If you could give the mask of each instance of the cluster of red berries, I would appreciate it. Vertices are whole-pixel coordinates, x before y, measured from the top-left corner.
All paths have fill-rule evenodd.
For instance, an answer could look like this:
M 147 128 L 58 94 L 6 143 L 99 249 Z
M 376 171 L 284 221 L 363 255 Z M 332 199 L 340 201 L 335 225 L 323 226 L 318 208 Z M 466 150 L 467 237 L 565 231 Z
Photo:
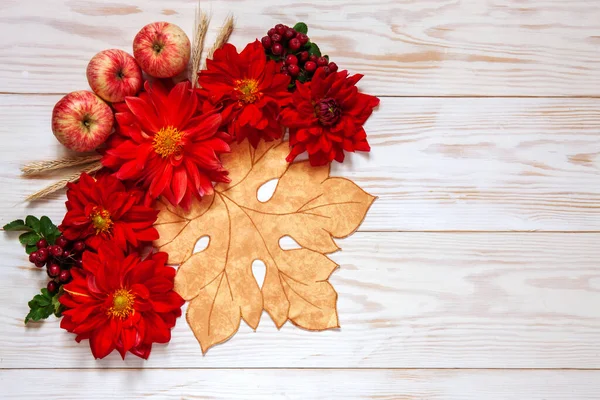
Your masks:
M 81 241 L 72 242 L 67 240 L 64 236 L 60 236 L 56 240 L 54 245 L 49 245 L 46 239 L 40 239 L 36 244 L 38 250 L 33 252 L 29 255 L 29 260 L 39 268 L 46 266 L 47 273 L 50 279 L 47 285 L 48 292 L 52 294 L 57 293 L 61 285 L 67 283 L 71 280 L 70 268 L 75 267 L 81 268 L 82 264 L 82 255 L 85 248 L 85 243 Z
M 324 69 L 327 74 L 338 71 L 338 66 L 333 62 L 329 62 L 328 56 L 319 56 L 310 52 L 311 48 L 311 44 L 307 35 L 285 25 L 278 24 L 269 30 L 266 36 L 261 39 L 262 44 L 267 54 L 273 59 L 277 61 L 283 61 L 281 68 L 281 72 L 292 77 L 292 82 L 298 79 L 302 82 L 308 81 L 318 68 Z

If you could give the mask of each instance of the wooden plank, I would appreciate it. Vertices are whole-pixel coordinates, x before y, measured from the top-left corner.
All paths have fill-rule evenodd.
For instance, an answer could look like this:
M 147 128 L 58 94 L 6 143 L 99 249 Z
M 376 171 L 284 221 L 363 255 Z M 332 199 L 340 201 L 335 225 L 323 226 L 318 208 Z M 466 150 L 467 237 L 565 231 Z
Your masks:
M 501 400 L 531 400 L 596 399 L 600 397 L 600 371 L 514 370 L 308 370 L 301 369 L 217 370 L 91 370 L 70 369 L 66 370 L 15 370 L 3 371 L 0 375 L 4 399 L 81 399 L 83 395 L 88 400 L 112 398 L 142 398 L 185 399 L 189 398 L 262 400 L 266 398 L 273 399 L 370 399 Z
M 349 155 L 344 165 L 334 164 L 331 174 L 350 178 L 370 193 L 379 196 L 360 229 L 371 231 L 442 231 L 450 230 L 573 231 L 600 231 L 600 99 L 462 99 L 418 98 L 384 98 L 381 106 L 367 124 L 372 153 Z M 0 151 L 4 167 L 0 172 L 0 185 L 4 199 L 0 206 L 0 224 L 28 212 L 44 213 L 59 221 L 64 213 L 64 193 L 57 194 L 53 201 L 38 203 L 29 208 L 21 201 L 26 195 L 49 184 L 51 180 L 20 178 L 18 167 L 29 161 L 54 158 L 66 152 L 50 132 L 51 109 L 60 96 L 52 95 L 0 95 L 0 134 L 4 139 Z
M 525 3 L 521 0 L 424 1 L 420 0 L 332 0 L 316 3 L 304 2 L 284 5 L 260 0 L 202 1 L 201 4 L 214 15 L 208 43 L 212 42 L 225 15 L 231 12 L 237 17 L 237 28 L 231 42 L 241 46 L 257 37 L 262 37 L 268 28 L 279 22 L 291 24 L 302 19 L 310 24 L 310 36 L 343 68 L 366 75 L 363 87 L 371 93 L 380 95 L 425 96 L 598 96 L 600 59 L 598 27 L 600 8 L 596 2 L 585 0 L 547 0 Z M 161 19 L 177 23 L 191 35 L 194 23 L 195 0 L 130 0 L 125 3 L 98 0 L 78 1 L 69 0 L 36 2 L 35 7 L 23 7 L 21 2 L 4 0 L 1 6 L 0 35 L 10 38 L 0 53 L 0 92 L 37 93 L 62 93 L 86 88 L 85 67 L 94 53 L 107 48 L 121 48 L 130 52 L 133 38 L 142 25 Z
M 93 361 L 87 342 L 75 343 L 73 335 L 61 330 L 55 319 L 29 327 L 22 326 L 28 301 L 45 282 L 45 273 L 30 265 L 10 234 L 0 235 L 2 279 L 0 283 L 0 343 L 11 343 L 0 348 L 1 368 L 187 367 L 344 368 L 348 367 L 419 368 L 599 368 L 600 302 L 600 234 L 516 233 L 359 233 L 338 242 L 343 250 L 331 256 L 342 267 L 332 275 L 331 281 L 339 294 L 338 306 L 341 329 L 323 332 L 306 332 L 287 323 L 279 332 L 265 313 L 256 333 L 244 324 L 230 341 L 212 349 L 203 357 L 198 344 L 184 320 L 179 320 L 168 346 L 156 345 L 148 362 L 128 356 L 124 363 L 116 353 L 101 361 Z

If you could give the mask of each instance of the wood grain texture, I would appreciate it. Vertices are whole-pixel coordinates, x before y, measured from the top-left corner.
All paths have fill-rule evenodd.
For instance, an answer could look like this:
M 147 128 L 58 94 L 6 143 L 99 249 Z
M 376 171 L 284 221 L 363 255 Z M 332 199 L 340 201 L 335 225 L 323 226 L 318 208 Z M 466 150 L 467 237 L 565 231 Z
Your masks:
M 310 24 L 310 36 L 343 68 L 366 75 L 364 89 L 376 95 L 432 96 L 598 96 L 600 59 L 598 26 L 600 11 L 597 2 L 588 0 L 545 0 L 541 1 L 491 0 L 329 0 L 325 2 L 293 2 L 285 5 L 261 0 L 203 1 L 202 6 L 213 14 L 213 20 L 206 43 L 212 43 L 219 25 L 230 11 L 237 17 L 237 28 L 231 41 L 240 47 L 254 38 L 263 36 L 268 28 L 279 22 L 291 24 L 303 19 Z M 0 35 L 11 39 L 0 47 L 0 92 L 35 93 L 63 93 L 86 88 L 85 67 L 94 53 L 107 48 L 120 48 L 131 52 L 132 39 L 142 26 L 154 20 L 166 20 L 179 24 L 190 36 L 193 28 L 195 0 L 129 0 L 125 2 L 90 0 L 3 1 L 1 6 Z
M 384 98 L 382 104 L 366 125 L 373 152 L 349 155 L 344 165 L 334 164 L 331 175 L 348 177 L 371 194 L 379 196 L 359 230 L 376 231 L 600 231 L 600 99 L 486 99 Z M 3 168 L 0 172 L 0 186 L 5 200 L 0 203 L 0 224 L 21 216 L 26 212 L 45 213 L 54 219 L 62 218 L 64 211 L 64 194 L 54 195 L 55 200 L 26 206 L 22 201 L 27 195 L 47 185 L 52 180 L 26 179 L 20 176 L 19 167 L 28 162 L 54 158 L 67 153 L 50 132 L 51 110 L 60 95 L 0 95 L 0 136 L 6 139 L 0 149 Z
M 543 371 L 519 370 L 515 371 L 439 370 L 288 370 L 267 369 L 249 370 L 87 370 L 71 369 L 43 371 L 35 370 L 21 370 L 3 371 L 0 375 L 0 383 L 4 387 L 3 399 L 31 399 L 48 398 L 48 391 L 60 382 L 61 400 L 81 399 L 84 394 L 86 400 L 103 400 L 108 398 L 197 399 L 237 399 L 252 400 L 275 399 L 342 399 L 415 400 L 420 399 L 443 400 L 573 400 L 598 399 L 600 395 L 600 371 Z M 16 385 L 16 381 L 36 383 L 29 385 Z
M 54 319 L 27 327 L 22 324 L 28 301 L 45 280 L 45 273 L 29 265 L 24 254 L 13 245 L 15 239 L 6 234 L 0 237 L 2 279 L 0 283 L 0 343 L 11 343 L 0 348 L 0 368 L 203 367 L 265 367 L 340 368 L 344 367 L 423 368 L 599 368 L 600 332 L 600 234 L 556 233 L 375 233 L 363 232 L 337 242 L 343 250 L 330 256 L 341 266 L 329 279 L 339 294 L 338 307 L 341 329 L 322 332 L 307 332 L 287 323 L 279 332 L 265 313 L 256 333 L 243 323 L 236 336 L 223 345 L 214 347 L 203 357 L 198 343 L 184 320 L 179 320 L 168 346 L 156 345 L 148 362 L 128 356 L 124 363 L 116 353 L 101 361 L 93 361 L 87 342 L 76 343 L 73 335 L 61 330 Z M 59 358 L 50 348 L 61 349 Z

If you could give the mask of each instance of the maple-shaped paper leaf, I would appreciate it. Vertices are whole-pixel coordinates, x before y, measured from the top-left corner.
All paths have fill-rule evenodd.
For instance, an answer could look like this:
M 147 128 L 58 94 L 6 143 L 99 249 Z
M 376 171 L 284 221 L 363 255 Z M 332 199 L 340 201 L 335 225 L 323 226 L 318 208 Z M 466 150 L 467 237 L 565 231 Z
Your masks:
M 169 264 L 180 264 L 175 280 L 175 290 L 188 302 L 187 319 L 204 353 L 213 345 L 226 341 L 238 330 L 241 317 L 255 330 L 258 325 L 263 309 L 267 311 L 279 329 L 288 319 L 296 325 L 309 330 L 321 330 L 339 327 L 336 308 L 337 294 L 327 279 L 337 265 L 325 255 L 339 249 L 331 237 L 341 238 L 349 235 L 357 229 L 375 198 L 347 179 L 329 177 L 329 166 L 311 167 L 307 161 L 289 164 L 284 160 L 290 148 L 287 142 L 261 143 L 256 150 L 246 141 L 232 147 L 232 151 L 222 157 L 223 164 L 230 173 L 231 183 L 216 185 L 214 194 L 194 203 L 189 211 L 173 207 L 165 201 L 158 203 L 160 211 L 156 225 L 161 238 L 154 244 L 169 255 Z M 267 202 L 260 202 L 257 197 L 258 188 L 272 179 L 279 179 L 274 194 Z M 266 274 L 261 290 L 252 272 L 253 260 L 260 260 L 266 265 Z M 302 248 L 283 251 L 278 242 L 285 236 L 293 238 Z M 203 250 L 193 254 L 198 238 L 209 236 L 209 245 Z

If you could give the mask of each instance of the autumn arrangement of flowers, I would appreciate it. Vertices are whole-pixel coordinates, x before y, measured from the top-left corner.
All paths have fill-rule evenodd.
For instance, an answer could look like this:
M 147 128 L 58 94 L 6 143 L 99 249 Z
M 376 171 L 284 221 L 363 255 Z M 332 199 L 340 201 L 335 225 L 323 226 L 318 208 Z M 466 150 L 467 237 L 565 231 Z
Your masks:
M 167 264 L 168 254 L 156 251 L 151 245 L 160 237 L 155 225 L 159 213 L 158 200 L 187 211 L 193 203 L 214 192 L 213 184 L 230 182 L 229 172 L 222 162 L 222 155 L 229 153 L 231 144 L 247 141 L 255 148 L 261 143 L 277 140 L 289 134 L 288 163 L 306 152 L 310 165 L 317 167 L 344 160 L 347 153 L 370 150 L 364 125 L 380 100 L 359 91 L 356 85 L 363 76 L 338 69 L 309 37 L 307 24 L 298 23 L 292 27 L 280 23 L 269 29 L 266 35 L 238 49 L 221 38 L 202 69 L 199 58 L 206 30 L 197 32 L 192 44 L 181 28 L 169 22 L 155 22 L 143 27 L 133 40 L 133 55 L 118 49 L 103 50 L 90 60 L 86 73 L 92 91 L 79 91 L 66 94 L 52 110 L 52 130 L 58 141 L 72 151 L 87 153 L 81 158 L 73 157 L 68 166 L 81 165 L 82 172 L 66 180 L 66 214 L 58 227 L 47 217 L 29 217 L 4 225 L 5 231 L 22 231 L 19 237 L 33 265 L 46 271 L 50 281 L 29 303 L 30 311 L 24 322 L 39 321 L 53 315 L 61 319 L 60 327 L 76 335 L 77 342 L 87 339 L 94 358 L 103 358 L 115 350 L 124 358 L 127 352 L 147 360 L 154 343 L 167 343 L 185 302 L 174 288 L 175 269 Z M 47 194 L 59 188 L 60 184 L 42 193 Z

